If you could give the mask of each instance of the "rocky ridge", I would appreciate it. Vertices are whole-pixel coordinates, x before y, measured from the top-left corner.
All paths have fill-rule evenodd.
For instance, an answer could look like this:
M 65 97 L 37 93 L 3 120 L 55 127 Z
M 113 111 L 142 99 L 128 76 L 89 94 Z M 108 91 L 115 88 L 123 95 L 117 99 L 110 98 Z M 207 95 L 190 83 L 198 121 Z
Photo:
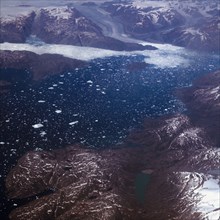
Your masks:
M 65 57 L 61 55 L 55 54 L 46 54 L 38 55 L 34 53 L 26 51 L 0 51 L 0 67 L 2 70 L 0 75 L 4 75 L 3 70 L 12 69 L 22 70 L 26 70 L 30 73 L 31 77 L 32 80 L 36 81 L 41 80 L 45 78 L 49 75 L 57 74 L 61 73 L 65 71 L 69 71 L 75 68 L 78 68 L 83 66 L 87 63 L 86 62 L 78 60 Z M 9 81 L 10 76 L 5 76 Z M 1 76 L 1 78 L 4 78 L 4 76 Z
M 157 220 L 162 219 L 195 220 L 218 219 L 220 208 L 218 199 L 220 175 L 220 151 L 217 144 L 213 142 L 206 130 L 206 124 L 200 124 L 194 121 L 193 117 L 180 114 L 154 119 L 147 119 L 141 128 L 132 132 L 125 141 L 120 149 L 96 150 L 77 145 L 49 152 L 43 151 L 32 151 L 23 156 L 7 176 L 6 183 L 9 198 L 18 199 L 34 196 L 32 201 L 15 209 L 10 215 L 11 219 L 78 219 L 152 219 Z M 220 92 L 215 88 L 216 82 L 219 77 L 220 71 L 203 78 L 195 84 L 190 107 L 196 101 L 196 105 L 200 105 L 201 113 L 205 119 L 210 117 L 205 108 L 201 108 L 207 102 L 203 100 L 208 98 L 209 108 L 214 115 L 219 114 L 219 98 L 215 98 Z M 137 183 L 139 174 L 148 176 L 150 180 L 145 188 L 140 192 L 146 196 L 143 203 L 137 199 L 138 184 Z M 38 193 L 44 193 L 43 197 Z M 201 90 L 205 84 L 206 88 Z

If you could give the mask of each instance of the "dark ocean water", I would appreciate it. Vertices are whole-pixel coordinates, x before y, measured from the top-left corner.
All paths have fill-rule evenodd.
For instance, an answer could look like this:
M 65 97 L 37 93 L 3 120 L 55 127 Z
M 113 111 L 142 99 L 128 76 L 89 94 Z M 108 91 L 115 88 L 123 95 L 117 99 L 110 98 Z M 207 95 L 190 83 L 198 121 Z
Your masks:
M 95 60 L 89 63 L 87 67 L 81 69 L 77 69 L 54 76 L 39 83 L 31 84 L 26 84 L 23 76 L 22 80 L 16 79 L 17 83 L 12 87 L 10 93 L 0 97 L 1 112 L 0 127 L 1 135 L 0 139 L 1 159 L 1 184 L 10 167 L 14 165 L 19 157 L 29 150 L 48 150 L 57 148 L 80 142 L 85 145 L 96 148 L 105 148 L 120 144 L 131 129 L 140 125 L 145 117 L 155 117 L 176 112 L 182 112 L 186 110 L 183 104 L 174 95 L 175 89 L 183 87 L 190 86 L 193 80 L 198 77 L 209 72 L 216 70 L 220 67 L 219 60 L 217 56 L 202 55 L 191 60 L 189 67 L 181 67 L 161 69 L 150 65 L 144 66 L 140 69 L 132 68 L 132 65 L 138 66 L 137 64 L 144 61 L 144 56 L 129 56 L 113 57 Z M 0 72 L 1 79 L 13 74 L 15 70 L 9 69 Z

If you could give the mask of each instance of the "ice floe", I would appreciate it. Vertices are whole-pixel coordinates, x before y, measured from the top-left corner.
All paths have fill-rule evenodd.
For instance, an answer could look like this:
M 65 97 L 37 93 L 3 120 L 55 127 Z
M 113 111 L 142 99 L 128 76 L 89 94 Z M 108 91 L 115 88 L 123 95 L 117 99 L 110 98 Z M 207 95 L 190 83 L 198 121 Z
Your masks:
M 93 81 L 89 80 L 86 82 L 89 84 L 93 84 Z
M 32 125 L 32 127 L 36 129 L 39 128 L 44 127 L 44 125 L 40 123 L 37 124 Z
M 47 132 L 43 131 L 41 133 L 40 131 L 40 136 L 43 137 L 47 134 L 45 133 Z
M 62 113 L 62 110 L 55 110 L 55 111 L 57 114 Z
M 75 125 L 79 123 L 79 121 L 72 121 L 74 122 L 70 122 L 69 125 Z

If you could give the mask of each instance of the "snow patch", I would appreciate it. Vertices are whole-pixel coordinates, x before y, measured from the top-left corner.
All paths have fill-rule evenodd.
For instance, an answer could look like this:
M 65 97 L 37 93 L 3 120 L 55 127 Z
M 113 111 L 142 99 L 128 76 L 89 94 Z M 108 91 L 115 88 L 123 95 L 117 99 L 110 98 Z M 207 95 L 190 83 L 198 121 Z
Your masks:
M 62 7 L 48 7 L 43 9 L 52 17 L 56 17 L 56 19 L 61 20 L 59 19 L 63 19 L 67 20 L 70 19 L 72 15 L 72 11 L 66 6 Z
M 189 34 L 195 37 L 199 37 L 201 41 L 203 41 L 207 40 L 208 37 L 206 33 L 201 32 L 199 29 L 195 29 L 190 27 L 190 28 L 185 29 L 183 32 L 184 35 L 189 35 Z
M 215 94 L 220 92 L 220 86 L 218 86 L 214 88 L 210 91 L 210 94 Z
M 200 188 L 195 191 L 201 198 L 200 202 L 197 205 L 197 211 L 204 213 L 206 217 L 206 219 L 210 220 L 219 219 L 220 213 L 220 189 L 219 180 L 217 179 L 210 178 L 205 181 L 204 182 L 201 188 Z
M 137 8 L 139 9 L 143 9 L 149 7 L 169 7 L 169 3 L 165 1 L 156 1 L 148 0 L 150 1 L 142 0 L 133 0 L 132 5 Z

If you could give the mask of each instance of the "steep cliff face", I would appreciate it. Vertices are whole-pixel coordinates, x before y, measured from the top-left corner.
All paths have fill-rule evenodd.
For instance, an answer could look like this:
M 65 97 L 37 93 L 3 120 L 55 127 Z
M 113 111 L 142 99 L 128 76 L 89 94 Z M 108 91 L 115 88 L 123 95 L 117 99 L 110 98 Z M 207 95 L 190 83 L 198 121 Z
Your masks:
M 10 215 L 11 219 L 19 220 L 28 219 L 32 220 L 39 219 L 101 219 L 105 220 L 109 219 L 152 219 L 159 220 L 164 219 L 191 220 L 218 219 L 219 213 L 220 150 L 209 140 L 209 135 L 203 127 L 194 124 L 191 117 L 181 114 L 146 120 L 142 128 L 134 131 L 129 135 L 120 149 L 96 150 L 77 145 L 58 150 L 48 151 L 32 151 L 23 156 L 7 176 L 6 183 L 9 198 L 19 199 L 32 197 L 31 201 L 27 199 L 25 205 L 16 208 Z M 194 89 L 194 94 L 200 93 L 199 98 L 193 99 L 192 103 L 200 103 L 202 107 L 208 94 L 208 104 L 212 110 L 217 112 L 219 107 L 219 101 L 216 97 L 217 92 L 211 88 L 216 86 L 216 76 L 219 80 L 219 71 L 201 80 Z M 145 201 L 139 201 L 138 196 L 140 189 Z M 206 89 L 201 90 L 199 86 L 206 85 Z M 208 113 L 204 109 L 203 114 L 208 117 Z M 146 184 L 143 188 L 143 180 Z M 149 178 L 147 182 L 145 178 Z

